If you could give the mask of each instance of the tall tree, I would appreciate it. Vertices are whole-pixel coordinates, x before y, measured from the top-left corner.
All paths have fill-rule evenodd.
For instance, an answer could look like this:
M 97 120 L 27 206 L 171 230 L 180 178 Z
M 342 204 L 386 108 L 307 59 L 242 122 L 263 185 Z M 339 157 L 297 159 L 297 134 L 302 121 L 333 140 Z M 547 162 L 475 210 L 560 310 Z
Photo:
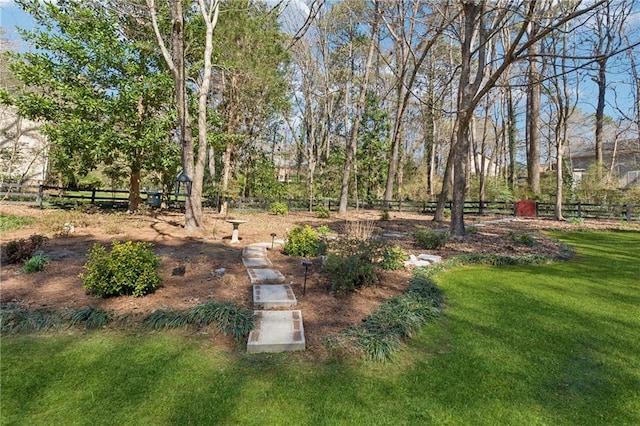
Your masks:
M 413 91 L 421 69 L 432 48 L 452 18 L 448 9 L 448 3 L 433 3 L 429 5 L 423 2 L 402 0 L 388 3 L 381 16 L 393 43 L 393 63 L 389 64 L 394 73 L 395 80 L 395 100 L 394 117 L 391 138 L 391 152 L 388 169 L 384 200 L 389 201 L 394 198 L 394 185 L 398 171 L 402 130 L 404 119 L 411 96 L 415 97 Z
M 13 100 L 21 113 L 28 117 L 47 121 L 42 130 L 53 145 L 52 155 L 55 166 L 64 171 L 83 174 L 101 164 L 117 164 L 123 161 L 129 169 L 129 210 L 136 210 L 140 201 L 140 183 L 142 170 L 160 168 L 171 149 L 165 136 L 170 124 L 170 104 L 165 94 L 170 82 L 165 78 L 159 57 L 143 43 L 130 40 L 116 18 L 105 9 L 73 0 L 66 0 L 55 3 L 41 3 L 37 1 L 18 1 L 24 10 L 33 16 L 38 25 L 33 31 L 22 31 L 23 38 L 36 48 L 33 52 L 13 54 L 12 70 L 25 85 L 25 89 Z
M 527 161 L 527 181 L 530 189 L 533 194 L 539 194 L 540 190 L 540 172 L 541 168 L 540 161 L 540 126 L 541 78 L 542 72 L 541 68 L 540 47 L 540 42 L 529 44 L 528 51 L 528 64 L 526 98 L 526 131 Z M 540 29 L 540 23 L 534 20 L 527 24 L 527 37 L 530 39 L 535 38 Z M 541 6 L 544 7 L 543 1 Z
M 213 66 L 214 81 L 212 99 L 220 118 L 220 124 L 214 128 L 223 154 L 221 188 L 223 195 L 228 195 L 234 160 L 238 153 L 251 153 L 251 149 L 243 149 L 247 143 L 257 143 L 260 139 L 260 134 L 275 117 L 285 115 L 289 107 L 287 100 L 289 92 L 288 83 L 285 77 L 285 70 L 289 60 L 289 54 L 285 49 L 285 36 L 281 31 L 275 15 L 271 14 L 264 4 L 247 0 L 225 3 L 221 12 L 225 18 L 217 28 L 213 48 L 215 59 Z M 221 213 L 226 214 L 226 196 L 221 205 Z
M 596 11 L 592 27 L 594 35 L 591 40 L 592 50 L 592 55 L 595 59 L 595 67 L 593 79 L 597 83 L 598 94 L 595 117 L 595 147 L 596 161 L 601 167 L 603 163 L 603 150 L 605 117 L 606 95 L 608 86 L 607 77 L 607 70 L 611 57 L 619 53 L 623 40 L 624 28 L 633 5 L 632 1 L 623 0 L 616 2 L 609 1 L 601 3 Z
M 465 236 L 464 215 L 464 203 L 466 195 L 467 167 L 469 154 L 470 128 L 476 106 L 490 91 L 512 63 L 523 59 L 531 46 L 560 28 L 566 23 L 582 17 L 600 4 L 598 3 L 580 8 L 580 5 L 573 5 L 563 10 L 538 9 L 537 1 L 526 1 L 515 7 L 511 4 L 461 1 L 459 5 L 462 11 L 459 31 L 460 35 L 461 61 L 459 73 L 457 120 L 456 142 L 449 155 L 454 157 L 453 205 L 451 223 L 451 232 L 457 236 Z M 497 36 L 504 25 L 509 25 L 516 29 L 515 33 L 500 50 L 502 54 L 495 62 L 489 73 L 486 66 L 488 48 L 490 39 Z M 528 27 L 534 21 L 544 23 L 534 36 L 526 37 Z
M 160 25 L 158 9 L 155 0 L 145 0 L 154 33 L 163 57 L 173 77 L 175 102 L 177 111 L 176 136 L 181 146 L 183 171 L 191 181 L 191 190 L 187 197 L 185 205 L 185 229 L 192 231 L 203 228 L 202 193 L 207 152 L 207 110 L 210 99 L 210 94 L 213 46 L 213 33 L 218 21 L 220 0 L 198 0 L 195 17 L 193 8 L 183 9 L 183 0 L 170 0 L 171 29 L 169 34 L 163 34 L 164 27 Z M 190 98 L 187 89 L 187 73 L 185 61 L 187 47 L 185 43 L 186 18 L 194 20 L 200 18 L 204 28 L 204 44 L 200 40 L 198 46 L 204 46 L 196 71 L 197 75 L 193 81 L 194 93 L 198 105 L 197 133 L 198 137 L 197 152 L 193 139 L 189 105 Z
M 343 214 L 347 211 L 351 174 L 356 153 L 361 116 L 365 106 L 366 94 L 372 73 L 374 56 L 377 46 L 377 35 L 381 24 L 379 8 L 379 3 L 374 3 L 374 10 L 370 11 L 369 30 L 367 37 L 368 42 L 366 46 L 367 51 L 364 64 L 359 64 L 360 74 L 349 79 L 356 83 L 355 88 L 356 99 L 350 104 L 350 84 L 345 84 L 345 122 L 345 161 L 342 176 L 338 213 Z M 345 4 L 343 10 L 346 15 L 345 22 L 349 24 L 345 29 L 348 35 L 346 49 L 352 52 L 355 47 L 354 43 L 358 38 L 361 42 L 364 36 L 356 33 L 364 26 L 352 18 L 351 4 Z M 356 71 L 355 63 L 351 62 L 351 73 Z M 360 7 L 357 3 L 353 6 Z

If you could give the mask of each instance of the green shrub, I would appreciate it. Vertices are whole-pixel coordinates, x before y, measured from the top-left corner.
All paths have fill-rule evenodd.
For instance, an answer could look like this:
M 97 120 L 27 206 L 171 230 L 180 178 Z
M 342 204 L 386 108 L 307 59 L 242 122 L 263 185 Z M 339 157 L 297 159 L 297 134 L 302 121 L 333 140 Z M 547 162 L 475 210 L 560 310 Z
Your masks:
M 330 286 L 332 292 L 339 293 L 351 292 L 360 287 L 364 287 L 376 285 L 379 281 L 379 276 L 373 263 L 367 256 L 352 255 L 345 257 L 335 254 L 329 254 L 323 264 L 323 272 L 331 278 Z
M 271 214 L 278 215 L 284 215 L 288 214 L 288 207 L 286 203 L 277 201 L 278 202 L 272 202 L 270 205 L 269 210 Z
M 427 228 L 420 227 L 415 230 L 414 234 L 414 238 L 416 242 L 421 248 L 428 249 L 440 249 L 444 248 L 449 238 L 448 232 L 444 231 L 438 231 Z
M 469 226 L 465 228 L 465 233 L 468 235 L 474 235 L 478 233 L 477 227 L 473 226 Z
M 333 232 L 329 227 L 325 225 L 322 225 L 317 228 L 317 232 L 321 235 L 324 236 L 329 234 Z
M 286 255 L 295 256 L 312 257 L 318 255 L 320 246 L 321 239 L 316 231 L 308 225 L 297 225 L 289 232 L 283 250 Z
M 326 206 L 320 205 L 318 206 L 317 206 L 315 210 L 316 216 L 318 218 L 328 218 L 330 217 L 330 213 L 329 209 Z
M 22 269 L 26 274 L 42 271 L 44 270 L 46 265 L 49 261 L 48 257 L 41 255 L 36 255 L 26 260 Z
M 22 262 L 32 256 L 33 252 L 43 246 L 49 239 L 43 235 L 35 234 L 26 239 L 22 239 L 10 241 L 6 244 L 3 250 L 6 263 L 11 264 Z
M 382 251 L 382 258 L 378 265 L 385 270 L 398 270 L 404 268 L 404 262 L 407 258 L 407 254 L 405 250 L 399 246 L 385 246 Z
M 584 224 L 584 218 L 580 217 L 569 217 L 568 219 L 567 217 L 567 222 L 571 224 L 581 225 Z
M 520 244 L 530 247 L 534 245 L 535 245 L 535 241 L 533 237 L 529 235 L 525 234 L 510 232 L 509 235 L 510 239 L 514 242 Z
M 341 238 L 330 242 L 328 249 L 329 253 L 323 265 L 323 273 L 329 277 L 331 292 L 344 293 L 353 291 L 358 288 L 376 285 L 379 281 L 378 264 L 383 258 L 384 241 L 371 239 L 363 240 L 352 238 Z
M 389 210 L 387 209 L 383 209 L 381 213 L 380 220 L 383 221 L 389 221 L 390 217 Z
M 157 268 L 160 264 L 160 258 L 154 254 L 150 243 L 129 241 L 122 243 L 114 241 L 110 252 L 100 245 L 95 244 L 88 254 L 89 259 L 84 266 L 88 273 L 79 274 L 84 287 L 97 297 L 106 297 L 124 295 L 142 296 L 152 292 L 158 287 L 161 281 Z

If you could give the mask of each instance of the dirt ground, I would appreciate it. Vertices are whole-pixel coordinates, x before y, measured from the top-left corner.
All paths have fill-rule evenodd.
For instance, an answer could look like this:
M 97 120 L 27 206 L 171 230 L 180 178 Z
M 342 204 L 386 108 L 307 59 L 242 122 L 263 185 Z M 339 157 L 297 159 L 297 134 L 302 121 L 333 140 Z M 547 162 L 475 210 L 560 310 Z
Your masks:
M 167 212 L 143 215 L 130 215 L 123 213 L 81 213 L 14 205 L 0 205 L 0 214 L 34 217 L 33 225 L 17 230 L 5 232 L 1 237 L 3 243 L 35 234 L 45 235 L 50 239 L 40 252 L 51 259 L 44 272 L 26 274 L 21 271 L 21 265 L 2 265 L 0 273 L 0 303 L 11 302 L 25 308 L 56 307 L 78 308 L 91 306 L 120 314 L 148 313 L 158 309 L 182 309 L 201 304 L 209 300 L 233 300 L 247 307 L 252 305 L 252 287 L 241 257 L 242 248 L 256 242 L 271 242 L 271 232 L 276 234 L 276 240 L 285 238 L 290 229 L 297 224 L 324 225 L 339 233 L 344 230 L 346 220 L 373 224 L 375 234 L 398 234 L 387 238 L 389 244 L 400 245 L 411 254 L 430 253 L 448 257 L 463 253 L 489 253 L 509 255 L 536 253 L 557 254 L 561 245 L 544 235 L 543 230 L 551 228 L 619 228 L 620 223 L 587 222 L 579 225 L 543 220 L 522 219 L 487 223 L 498 218 L 486 217 L 466 217 L 466 225 L 479 224 L 478 232 L 448 243 L 445 249 L 438 251 L 421 250 L 413 244 L 411 235 L 417 226 L 435 227 L 431 217 L 415 213 L 391 212 L 389 221 L 380 221 L 380 212 L 350 212 L 347 217 L 316 218 L 313 213 L 291 213 L 285 216 L 277 216 L 265 213 L 229 215 L 226 219 L 212 212 L 205 213 L 206 232 L 191 233 L 184 230 L 184 214 Z M 320 273 L 321 263 L 315 258 L 308 274 L 306 292 L 303 296 L 304 269 L 301 265 L 301 258 L 286 256 L 277 247 L 267 255 L 276 269 L 283 273 L 298 298 L 298 309 L 302 310 L 308 351 L 322 351 L 325 340 L 350 325 L 362 321 L 376 306 L 406 289 L 412 271 L 406 270 L 384 273 L 380 285 L 347 295 L 336 296 L 329 293 L 326 280 Z M 96 243 L 108 246 L 112 240 L 148 241 L 154 244 L 156 254 L 162 257 L 161 270 L 163 284 L 155 293 L 142 297 L 123 297 L 100 299 L 85 293 L 80 277 L 89 249 Z M 239 227 L 241 241 L 235 245 L 230 242 L 232 226 L 224 220 L 232 218 L 247 220 Z M 513 241 L 509 233 L 527 234 L 533 237 L 537 243 L 530 247 Z M 214 271 L 225 267 L 225 273 L 220 278 Z M 184 274 L 176 274 L 177 269 L 184 269 Z

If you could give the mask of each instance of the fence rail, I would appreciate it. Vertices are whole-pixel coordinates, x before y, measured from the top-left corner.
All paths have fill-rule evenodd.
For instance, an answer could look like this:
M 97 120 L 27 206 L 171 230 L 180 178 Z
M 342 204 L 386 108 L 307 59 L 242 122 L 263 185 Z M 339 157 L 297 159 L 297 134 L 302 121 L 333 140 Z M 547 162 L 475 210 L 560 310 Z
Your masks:
M 28 202 L 41 206 L 80 203 L 112 208 L 127 208 L 129 192 L 125 190 L 114 190 L 92 189 L 82 190 L 42 185 L 1 184 L 0 189 L 0 201 L 11 201 Z M 607 219 L 633 221 L 640 221 L 640 205 L 628 204 L 563 203 L 563 216 L 590 219 Z M 290 211 L 304 211 L 315 210 L 319 205 L 336 212 L 340 204 L 334 199 L 274 199 L 255 197 L 237 198 L 227 198 L 229 210 L 238 212 L 267 211 L 271 203 L 277 201 L 286 203 Z M 425 214 L 434 214 L 438 204 L 434 201 L 422 201 L 398 200 L 390 201 L 374 200 L 358 201 L 350 200 L 347 205 L 351 209 L 417 212 Z M 511 216 L 515 214 L 515 202 L 495 201 L 466 201 L 464 207 L 464 213 L 470 215 L 500 215 Z M 144 202 L 158 208 L 162 202 L 171 208 L 184 208 L 185 194 L 163 194 L 161 191 L 140 191 Z M 555 204 L 537 202 L 537 217 L 555 217 Z M 218 210 L 222 198 L 215 195 L 206 195 L 202 198 L 203 206 Z M 446 209 L 451 209 L 452 201 L 446 203 Z

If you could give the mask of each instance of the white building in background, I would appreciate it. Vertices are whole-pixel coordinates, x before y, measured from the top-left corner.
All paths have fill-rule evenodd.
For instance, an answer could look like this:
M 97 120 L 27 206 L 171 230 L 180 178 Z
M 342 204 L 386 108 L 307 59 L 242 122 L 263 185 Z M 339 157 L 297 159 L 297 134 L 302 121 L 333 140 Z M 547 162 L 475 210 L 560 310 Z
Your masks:
M 0 106 L 0 183 L 39 184 L 46 181 L 48 169 L 48 157 L 49 147 L 46 138 L 39 132 L 40 124 L 19 116 L 12 107 Z

